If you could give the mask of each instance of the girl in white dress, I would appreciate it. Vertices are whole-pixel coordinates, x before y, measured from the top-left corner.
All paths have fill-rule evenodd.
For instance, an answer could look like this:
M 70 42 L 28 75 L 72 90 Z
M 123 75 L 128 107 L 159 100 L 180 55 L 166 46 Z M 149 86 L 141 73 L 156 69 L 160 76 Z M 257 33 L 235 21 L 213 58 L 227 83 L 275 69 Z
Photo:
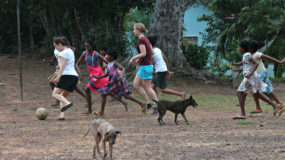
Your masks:
M 237 63 L 231 62 L 232 67 L 233 66 L 243 66 L 243 74 L 244 78 L 239 87 L 237 91 L 238 91 L 237 95 L 238 97 L 239 103 L 241 110 L 241 114 L 234 116 L 233 119 L 246 119 L 246 115 L 244 107 L 245 103 L 246 93 L 246 91 L 250 91 L 256 99 L 257 98 L 261 99 L 266 102 L 272 106 L 274 110 L 273 112 L 273 116 L 276 116 L 279 106 L 270 100 L 262 94 L 261 93 L 265 90 L 266 84 L 262 83 L 257 73 L 255 72 L 258 67 L 258 63 L 253 59 L 251 53 L 248 52 L 249 48 L 249 42 L 245 40 L 241 40 L 238 46 L 238 48 L 239 52 L 243 54 L 243 59 L 242 61 Z

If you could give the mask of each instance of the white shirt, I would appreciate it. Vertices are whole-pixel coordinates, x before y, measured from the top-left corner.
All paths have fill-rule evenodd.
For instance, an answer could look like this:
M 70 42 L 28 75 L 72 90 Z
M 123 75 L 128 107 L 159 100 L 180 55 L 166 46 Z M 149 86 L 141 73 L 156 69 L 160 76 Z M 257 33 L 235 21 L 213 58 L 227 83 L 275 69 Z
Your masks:
M 76 71 L 74 66 L 75 62 L 75 58 L 74 53 L 69 47 L 68 49 L 64 50 L 61 52 L 59 52 L 59 56 L 65 58 L 66 60 L 66 62 L 64 70 L 62 74 L 63 75 L 71 75 L 78 76 L 77 72 Z
M 256 72 L 265 72 L 266 70 L 266 69 L 262 61 L 262 58 L 261 58 L 263 54 L 264 53 L 259 52 L 255 52 L 253 55 L 253 59 L 259 64 L 257 69 Z
M 54 54 L 57 60 L 59 66 L 60 63 L 60 60 L 58 55 L 59 55 L 60 52 L 56 49 L 54 50 Z
M 158 72 L 163 72 L 167 71 L 167 66 L 164 60 L 162 55 L 162 51 L 158 48 L 156 47 L 153 49 L 154 53 L 152 57 L 153 62 L 154 64 L 156 74 Z

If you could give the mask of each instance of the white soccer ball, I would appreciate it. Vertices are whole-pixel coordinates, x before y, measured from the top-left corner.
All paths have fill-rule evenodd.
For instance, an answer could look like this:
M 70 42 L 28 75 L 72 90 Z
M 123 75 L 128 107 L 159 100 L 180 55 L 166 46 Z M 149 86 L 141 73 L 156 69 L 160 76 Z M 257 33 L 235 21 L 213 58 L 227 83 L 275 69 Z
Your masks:
M 39 108 L 35 111 L 37 112 L 35 113 L 37 118 L 40 120 L 45 120 L 47 118 L 48 114 L 47 110 L 44 108 Z

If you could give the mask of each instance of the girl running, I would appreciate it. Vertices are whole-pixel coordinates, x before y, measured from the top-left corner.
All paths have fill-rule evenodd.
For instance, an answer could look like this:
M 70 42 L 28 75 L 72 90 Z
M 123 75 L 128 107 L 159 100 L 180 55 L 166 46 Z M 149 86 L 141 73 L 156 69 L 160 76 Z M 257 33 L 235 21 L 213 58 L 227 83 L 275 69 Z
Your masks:
M 147 94 L 150 96 L 154 103 L 154 109 L 153 114 L 157 114 L 158 113 L 157 106 L 158 99 L 156 94 L 154 90 L 151 88 L 151 84 L 153 68 L 153 64 L 152 60 L 153 50 L 149 41 L 144 35 L 144 33 L 148 33 L 145 27 L 142 23 L 135 23 L 133 32 L 135 36 L 139 38 L 136 48 L 139 54 L 135 56 L 130 59 L 129 64 L 129 65 L 133 63 L 135 61 L 139 64 L 139 69 L 134 79 L 133 87 L 145 101 L 147 104 L 144 110 L 143 111 L 147 112 L 148 109 L 152 107 L 152 106 L 148 98 Z
M 128 86 L 128 82 L 123 77 L 125 70 L 125 68 L 120 64 L 116 61 L 118 55 L 117 51 L 113 49 L 108 52 L 107 51 L 106 60 L 109 62 L 107 66 L 107 73 L 104 74 L 106 75 L 100 76 L 93 76 L 93 78 L 100 79 L 108 76 L 109 78 L 109 83 L 104 87 L 99 89 L 99 90 L 102 94 L 102 104 L 106 103 L 106 96 L 109 95 L 125 104 L 125 108 L 128 112 L 127 103 L 121 100 L 122 97 L 126 97 L 125 98 L 133 101 L 140 105 L 143 108 L 145 108 L 144 103 L 138 100 L 130 95 L 132 92 L 130 88 Z M 97 115 L 101 116 L 105 113 L 104 112 L 105 105 L 100 106 L 102 107 L 100 112 L 96 112 Z
M 49 83 L 50 86 L 53 91 L 54 89 L 54 88 L 56 85 L 53 81 L 56 77 L 58 73 L 60 61 L 59 60 L 59 52 L 56 48 L 54 51 L 54 53 L 53 57 L 49 60 L 45 62 L 50 63 L 54 63 L 52 62 L 56 59 L 58 63 L 57 67 L 56 65 L 56 70 L 53 74 L 48 77 Z M 85 99 L 86 99 L 86 95 L 84 93 L 78 86 L 78 84 L 75 89 L 75 91 L 79 94 Z M 51 106 L 51 107 L 58 108 L 59 106 L 59 102 L 57 99 Z M 70 47 L 70 44 L 67 45 Z
M 280 101 L 276 95 L 273 91 L 273 88 L 272 83 L 269 79 L 266 69 L 262 61 L 262 59 L 268 60 L 275 63 L 282 64 L 282 62 L 274 58 L 257 51 L 258 49 L 258 45 L 257 41 L 253 40 L 251 40 L 250 43 L 250 53 L 251 53 L 254 60 L 259 64 L 257 69 L 256 71 L 258 74 L 262 82 L 263 82 L 267 85 L 264 92 L 269 98 L 273 100 L 278 104 L 280 105 L 282 109 L 278 111 L 280 117 L 284 110 L 283 105 Z M 251 114 L 260 113 L 262 112 L 262 110 L 260 106 L 259 101 L 255 96 L 254 98 L 256 105 L 256 109 L 250 112 Z
M 163 52 L 157 47 L 156 46 L 156 41 L 157 37 L 155 36 L 149 36 L 148 38 L 153 48 L 154 53 L 152 57 L 152 58 L 154 65 L 155 71 L 155 75 L 153 79 L 152 80 L 152 87 L 158 96 L 156 89 L 156 87 L 158 87 L 160 88 L 162 93 L 174 95 L 178 96 L 183 100 L 184 100 L 185 94 L 185 92 L 180 92 L 172 90 L 168 88 L 167 87 L 167 78 L 171 77 L 170 76 L 169 67 L 167 59 Z
M 237 63 L 231 62 L 231 65 L 236 66 L 243 66 L 243 72 L 244 78 L 240 85 L 238 89 L 238 97 L 239 103 L 241 110 L 241 114 L 238 115 L 233 117 L 233 119 L 246 119 L 246 115 L 245 111 L 244 106 L 246 95 L 246 91 L 248 91 L 252 92 L 253 96 L 257 98 L 259 98 L 271 105 L 272 105 L 274 111 L 273 112 L 273 116 L 276 116 L 280 106 L 276 104 L 260 93 L 264 92 L 263 91 L 263 84 L 256 72 L 255 72 L 258 66 L 258 64 L 252 57 L 251 53 L 247 52 L 249 51 L 249 42 L 245 40 L 241 40 L 238 46 L 238 48 L 239 52 L 243 54 L 243 59 L 242 61 Z
M 53 39 L 53 44 L 56 49 L 60 52 L 58 56 L 59 56 L 60 63 L 59 66 L 59 70 L 57 76 L 54 80 L 54 83 L 56 83 L 56 85 L 53 91 L 52 96 L 54 98 L 61 102 L 60 103 L 61 108 L 60 110 L 61 112 L 59 117 L 58 120 L 65 120 L 64 117 L 64 111 L 65 111 L 73 105 L 73 103 L 72 103 L 65 98 L 75 89 L 78 82 L 78 75 L 74 67 L 74 63 L 75 59 L 73 50 L 72 49 L 68 47 L 69 42 L 67 41 L 65 37 L 57 37 Z
M 81 72 L 79 66 L 79 64 L 84 58 L 89 72 L 89 81 L 85 90 L 86 94 L 86 98 L 88 106 L 88 109 L 87 114 L 91 114 L 92 113 L 91 100 L 91 95 L 90 91 L 97 93 L 99 92 L 98 89 L 103 87 L 107 85 L 108 83 L 108 79 L 107 77 L 96 80 L 97 79 L 92 78 L 92 76 L 100 76 L 104 75 L 104 74 L 99 64 L 99 60 L 106 62 L 104 63 L 108 63 L 104 58 L 104 57 L 94 50 L 94 46 L 92 41 L 89 40 L 85 42 L 85 49 L 86 49 L 82 54 L 78 60 L 76 64 L 76 68 L 79 74 L 81 80 L 82 78 L 83 80 L 83 76 Z

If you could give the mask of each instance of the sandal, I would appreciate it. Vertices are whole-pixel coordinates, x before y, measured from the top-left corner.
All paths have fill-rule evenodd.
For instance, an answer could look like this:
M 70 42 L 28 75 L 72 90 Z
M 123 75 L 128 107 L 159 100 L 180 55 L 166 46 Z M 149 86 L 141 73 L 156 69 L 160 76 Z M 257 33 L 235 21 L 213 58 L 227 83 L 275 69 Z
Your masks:
M 274 109 L 273 114 L 274 117 L 277 115 L 279 108 L 275 108 L 277 109 Z
M 64 112 L 65 111 L 73 105 L 73 103 L 68 104 L 66 105 L 61 108 L 61 112 Z
M 239 114 L 233 117 L 231 118 L 235 120 L 238 119 L 246 119 L 246 117 L 242 115 Z
M 281 116 L 284 111 L 285 111 L 285 107 L 283 107 L 283 108 L 278 110 L 278 116 Z
M 258 109 L 256 109 L 252 111 L 251 110 L 250 114 L 262 113 L 262 110 Z

